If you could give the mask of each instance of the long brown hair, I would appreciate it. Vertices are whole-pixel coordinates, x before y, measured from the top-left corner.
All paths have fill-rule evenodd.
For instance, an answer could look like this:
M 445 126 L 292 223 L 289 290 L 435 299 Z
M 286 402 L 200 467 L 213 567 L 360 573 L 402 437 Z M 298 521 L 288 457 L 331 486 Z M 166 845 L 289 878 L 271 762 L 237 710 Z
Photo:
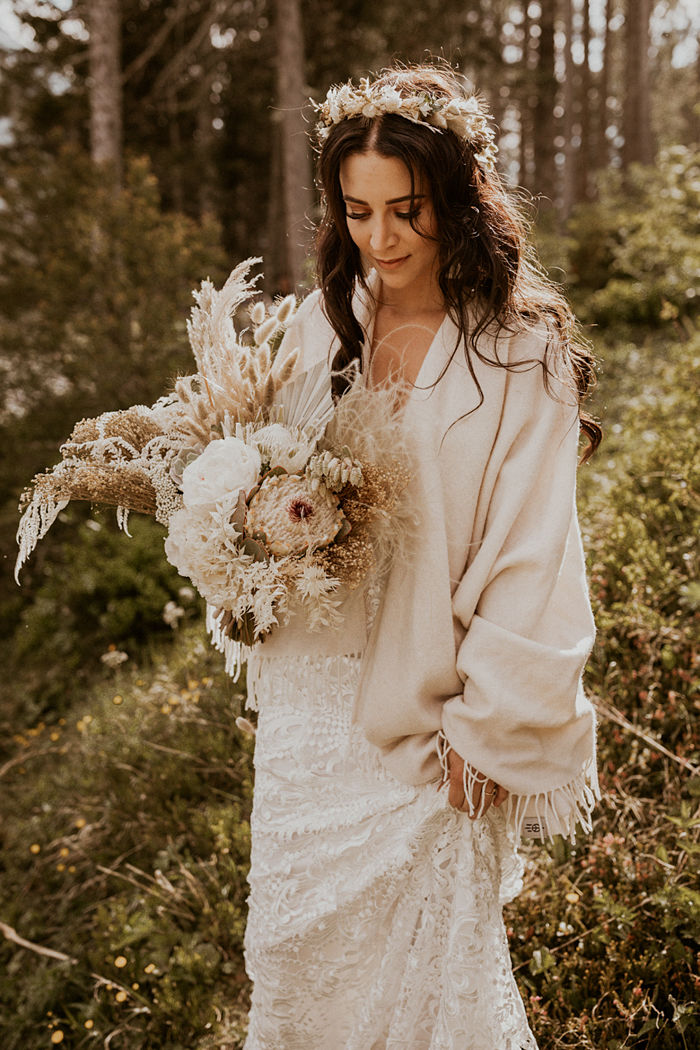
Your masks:
M 358 283 L 366 289 L 360 253 L 349 234 L 339 177 L 342 162 L 348 155 L 373 151 L 382 156 L 401 159 L 411 176 L 411 196 L 416 192 L 416 180 L 426 180 L 431 194 L 438 240 L 438 282 L 448 312 L 459 331 L 468 366 L 483 401 L 483 394 L 473 367 L 472 355 L 496 367 L 513 367 L 483 353 L 479 345 L 480 335 L 495 321 L 497 332 L 515 332 L 544 324 L 548 338 L 541 362 L 545 387 L 550 392 L 550 376 L 565 377 L 578 401 L 581 426 L 589 441 L 583 459 L 587 459 L 599 445 L 602 433 L 599 425 L 580 408 L 595 380 L 595 364 L 589 345 L 578 335 L 577 324 L 567 301 L 540 268 L 527 237 L 527 224 L 514 197 L 507 192 L 498 173 L 477 162 L 469 143 L 450 132 L 438 133 L 426 126 L 387 112 L 374 117 L 349 117 L 332 126 L 319 151 L 318 176 L 324 211 L 317 235 L 318 273 L 326 314 L 341 343 L 332 363 L 334 396 L 339 397 L 347 387 L 349 366 L 362 367 L 363 330 L 352 310 L 353 294 Z M 459 77 L 449 68 L 418 64 L 411 67 L 399 66 L 383 70 L 377 81 L 394 87 L 403 97 L 423 93 L 447 99 L 464 96 Z

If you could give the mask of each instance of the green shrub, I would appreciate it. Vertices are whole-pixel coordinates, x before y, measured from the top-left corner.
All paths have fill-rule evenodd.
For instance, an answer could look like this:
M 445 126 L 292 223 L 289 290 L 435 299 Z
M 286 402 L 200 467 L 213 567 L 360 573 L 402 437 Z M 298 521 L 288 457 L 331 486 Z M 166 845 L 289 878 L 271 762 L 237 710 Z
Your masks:
M 605 324 L 624 322 L 657 323 L 693 315 L 698 311 L 698 280 L 700 273 L 700 156 L 689 148 L 676 146 L 661 153 L 655 166 L 633 166 L 626 172 L 608 170 L 601 177 L 598 202 L 577 207 L 569 224 L 570 246 L 568 280 L 572 285 L 579 313 L 584 320 Z
M 132 657 L 175 631 L 179 623 L 200 616 L 202 603 L 191 587 L 166 560 L 163 548 L 163 529 L 151 519 L 134 513 L 129 520 L 130 538 L 118 530 L 112 514 L 104 510 L 87 519 L 87 508 L 72 504 L 54 527 L 53 542 L 46 552 L 39 548 L 36 568 L 30 561 L 21 578 L 33 581 L 26 604 L 19 610 L 7 660 L 22 680 L 22 695 L 6 697 L 5 712 L 18 717 L 20 704 L 35 718 L 50 711 L 64 713 L 101 670 L 110 652 Z M 0 697 L 16 687 L 12 682 L 0 687 Z M 172 627 L 168 621 L 168 604 L 176 617 Z
M 126 164 L 124 189 L 117 195 L 80 150 L 65 147 L 55 154 L 15 148 L 0 151 L 3 206 L 0 210 L 0 444 L 5 451 L 0 472 L 0 543 L 8 568 L 12 564 L 19 495 L 35 473 L 58 460 L 58 449 L 79 418 L 136 403 L 150 403 L 166 391 L 176 373 L 191 370 L 192 360 L 186 333 L 186 319 L 192 302 L 191 291 L 206 275 L 218 281 L 225 272 L 217 226 L 212 222 L 198 224 L 183 215 L 162 212 L 158 186 L 145 159 L 132 159 Z M 6 645 L 18 622 L 44 608 L 47 635 L 35 635 L 44 680 L 48 664 L 73 667 L 82 660 L 96 622 L 97 602 L 87 604 L 83 620 L 76 601 L 65 624 L 49 582 L 40 600 L 33 587 L 42 575 L 27 567 L 20 592 L 8 572 L 0 576 L 0 659 L 4 665 L 13 659 Z M 33 564 L 49 570 L 53 563 L 64 565 L 61 582 L 71 588 L 70 572 L 65 567 L 68 552 L 58 529 L 48 535 Z M 110 629 L 127 637 L 138 618 L 122 602 L 111 612 L 99 611 L 113 622 L 103 621 L 102 644 Z M 151 607 L 142 626 L 152 626 L 159 596 L 154 592 L 143 603 Z M 80 660 L 73 659 L 65 642 L 70 627 L 78 644 Z M 151 587 L 144 575 L 144 589 L 164 590 L 164 576 L 156 574 Z M 115 598 L 118 568 L 115 561 L 108 598 Z M 59 633 L 53 657 L 46 648 L 53 632 Z M 78 569 L 84 578 L 89 571 L 84 554 Z M 130 554 L 120 549 L 127 573 Z
M 610 433 L 600 453 L 581 471 L 580 500 L 598 633 L 586 680 L 600 707 L 599 766 L 604 799 L 593 833 L 572 848 L 560 842 L 545 852 L 534 846 L 524 894 L 508 908 L 509 938 L 517 975 L 528 1004 L 540 1048 L 689 1050 L 700 1043 L 700 1011 L 697 1006 L 700 909 L 697 875 L 700 836 L 697 645 L 697 534 L 700 458 L 693 392 L 700 354 L 700 338 L 671 346 L 647 334 L 636 343 L 608 341 L 603 348 L 603 375 L 598 395 Z
M 106 1041 L 116 1050 L 159 1047 L 191 1049 L 217 1036 L 216 1046 L 238 1046 L 247 987 L 241 959 L 249 840 L 248 819 L 251 789 L 249 741 L 233 725 L 242 700 L 198 629 L 185 631 L 176 653 L 150 670 L 147 681 L 132 671 L 118 676 L 117 687 L 102 686 L 83 708 L 52 724 L 41 723 L 15 735 L 16 758 L 1 769 L 3 800 L 0 873 L 0 917 L 23 937 L 69 957 L 64 961 L 35 954 L 2 939 L 0 946 L 0 1043 L 9 1050 L 48 1046 L 51 1030 L 61 1029 L 71 1047 Z

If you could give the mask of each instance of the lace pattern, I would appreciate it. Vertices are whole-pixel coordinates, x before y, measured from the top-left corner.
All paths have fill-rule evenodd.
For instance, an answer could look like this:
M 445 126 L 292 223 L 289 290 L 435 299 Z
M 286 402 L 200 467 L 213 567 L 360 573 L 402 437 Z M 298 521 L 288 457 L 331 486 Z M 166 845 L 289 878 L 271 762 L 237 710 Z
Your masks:
M 520 889 L 523 868 L 498 810 L 474 822 L 453 810 L 435 784 L 412 786 L 399 783 L 386 769 L 351 718 L 360 661 L 354 655 L 286 660 L 266 659 L 253 667 L 259 710 L 255 757 L 256 787 L 251 825 L 252 847 L 246 963 L 254 984 L 247 1050 L 537 1050 L 512 973 L 500 907 Z

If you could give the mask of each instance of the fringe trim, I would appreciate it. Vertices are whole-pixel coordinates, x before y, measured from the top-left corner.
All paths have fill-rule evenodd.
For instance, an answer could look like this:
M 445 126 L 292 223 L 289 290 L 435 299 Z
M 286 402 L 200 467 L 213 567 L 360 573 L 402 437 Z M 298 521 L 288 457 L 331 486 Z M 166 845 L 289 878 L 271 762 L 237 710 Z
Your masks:
M 485 791 L 481 791 L 479 806 L 474 806 L 472 802 L 473 789 L 477 785 L 485 785 L 490 778 L 477 770 L 465 761 L 463 765 L 462 781 L 468 816 L 473 819 L 483 816 L 488 796 Z M 443 773 L 441 788 L 449 781 L 449 767 L 448 756 L 452 749 L 443 732 L 439 730 L 436 746 Z
M 509 794 L 503 807 L 507 823 L 516 840 L 521 838 L 538 839 L 543 843 L 557 834 L 569 839 L 573 846 L 576 842 L 576 833 L 579 826 L 588 835 L 592 830 L 592 816 L 596 803 L 601 797 L 597 771 L 596 758 L 594 754 L 577 776 L 565 785 L 550 790 L 524 795 Z M 448 754 L 452 749 L 444 733 L 440 730 L 437 735 L 436 748 L 443 773 L 442 785 L 449 780 Z M 464 788 L 466 797 L 469 801 L 474 783 L 483 783 L 490 778 L 474 770 L 465 761 L 464 772 Z M 482 792 L 481 804 L 477 813 L 470 804 L 469 817 L 478 817 L 482 815 L 485 798 Z
M 215 649 L 224 655 L 226 672 L 236 683 L 239 679 L 242 668 L 252 650 L 241 643 L 232 639 L 221 630 L 221 612 L 217 617 L 215 608 L 207 603 L 206 612 L 206 627 L 211 639 L 211 643 Z
M 245 708 L 258 712 L 258 690 L 270 667 L 281 662 L 297 669 L 311 667 L 317 668 L 318 662 L 322 661 L 328 664 L 337 664 L 338 660 L 344 658 L 359 659 L 361 652 L 352 652 L 321 654 L 283 655 L 268 657 L 261 655 L 260 648 L 263 643 L 259 643 L 253 648 L 231 639 L 221 628 L 221 613 L 217 616 L 216 608 L 208 604 L 206 608 L 206 627 L 213 646 L 224 655 L 226 672 L 236 683 L 239 679 L 242 669 L 246 665 L 246 697 Z M 329 689 L 335 688 L 337 683 L 331 676 L 333 671 L 329 668 Z M 255 653 L 255 659 L 249 659 Z

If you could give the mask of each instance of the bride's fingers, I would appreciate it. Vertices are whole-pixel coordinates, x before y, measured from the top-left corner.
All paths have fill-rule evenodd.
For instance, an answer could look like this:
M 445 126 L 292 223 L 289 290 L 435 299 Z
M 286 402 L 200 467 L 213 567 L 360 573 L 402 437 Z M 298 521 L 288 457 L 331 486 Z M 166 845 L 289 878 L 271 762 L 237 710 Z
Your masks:
M 486 813 L 492 804 L 497 807 L 504 802 L 508 795 L 507 790 L 490 779 L 486 780 L 476 779 L 471 782 L 470 799 L 465 795 L 464 761 L 453 750 L 448 753 L 449 778 L 448 799 L 450 805 L 456 809 L 467 814 L 473 819 Z
M 485 782 L 475 784 L 474 791 L 472 796 L 473 804 L 473 809 L 472 818 L 474 819 L 478 816 L 484 815 L 492 805 L 498 807 L 506 799 L 508 792 L 490 779 Z
M 449 777 L 448 801 L 451 806 L 459 810 L 464 810 L 466 806 L 466 798 L 464 790 L 463 775 L 464 763 L 454 751 L 450 751 L 448 755 Z
M 448 801 L 450 805 L 457 809 L 463 809 L 466 805 L 466 797 L 464 792 L 462 775 L 451 768 L 450 773 L 448 797 Z

